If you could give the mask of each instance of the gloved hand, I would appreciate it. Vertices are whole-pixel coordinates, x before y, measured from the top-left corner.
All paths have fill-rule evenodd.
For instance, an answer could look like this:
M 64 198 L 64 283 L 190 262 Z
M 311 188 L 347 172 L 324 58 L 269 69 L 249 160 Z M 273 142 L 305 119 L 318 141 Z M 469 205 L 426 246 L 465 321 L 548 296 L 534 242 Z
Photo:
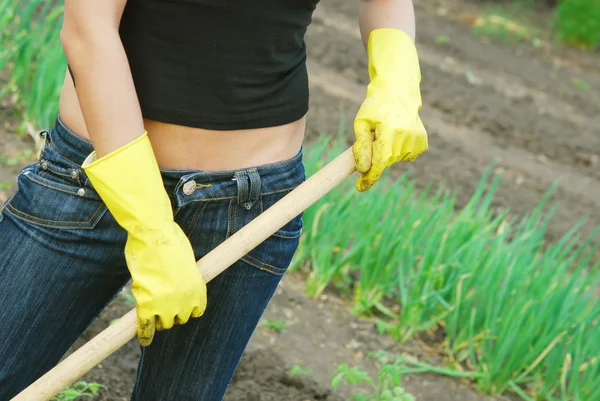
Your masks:
M 128 234 L 125 250 L 126 262 L 132 277 L 132 291 L 136 301 L 138 340 L 142 346 L 150 345 L 156 330 L 169 329 L 175 324 L 184 324 L 192 317 L 201 317 L 206 307 L 206 284 L 196 264 L 195 256 L 189 240 L 174 219 L 170 201 L 163 185 L 162 179 L 147 133 L 108 155 L 96 160 L 95 151 L 88 156 L 82 166 L 92 184 L 118 223 Z
M 413 161 L 428 149 L 428 140 L 426 131 L 418 114 L 421 107 L 420 83 L 421 77 L 418 56 L 415 45 L 411 38 L 401 30 L 390 28 L 374 29 L 370 34 L 367 47 L 370 82 L 367 89 L 366 97 L 357 114 L 354 123 L 356 140 L 353 146 L 353 152 L 357 169 L 361 174 L 356 184 L 357 191 L 366 191 L 379 179 L 385 168 L 399 161 Z

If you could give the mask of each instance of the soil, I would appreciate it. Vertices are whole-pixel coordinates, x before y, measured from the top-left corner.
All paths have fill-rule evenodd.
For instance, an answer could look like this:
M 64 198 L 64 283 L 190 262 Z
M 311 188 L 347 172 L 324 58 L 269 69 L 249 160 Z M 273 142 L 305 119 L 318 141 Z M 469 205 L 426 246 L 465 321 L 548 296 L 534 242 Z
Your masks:
M 548 229 L 548 240 L 556 240 L 585 216 L 588 220 L 581 233 L 588 235 L 600 224 L 600 54 L 564 47 L 546 42 L 537 47 L 528 42 L 506 43 L 500 39 L 473 35 L 474 16 L 482 10 L 480 4 L 453 0 L 416 2 L 418 48 L 421 61 L 423 105 L 421 116 L 429 134 L 430 148 L 416 163 L 393 165 L 392 170 L 396 175 L 408 171 L 421 188 L 431 181 L 442 183 L 458 193 L 458 208 L 466 204 L 487 168 L 493 163 L 496 172 L 502 172 L 503 178 L 495 197 L 494 206 L 510 209 L 516 215 L 526 214 L 537 204 L 555 181 L 560 182 L 552 198 L 560 205 Z M 349 389 L 331 392 L 330 380 L 338 364 L 360 365 L 373 373 L 377 365 L 365 356 L 371 351 L 388 350 L 435 363 L 440 361 L 434 349 L 436 339 L 415 339 L 402 344 L 377 334 L 373 322 L 351 316 L 348 305 L 331 292 L 317 301 L 304 296 L 302 275 L 294 273 L 286 276 L 266 312 L 265 319 L 289 321 L 284 330 L 279 334 L 262 325 L 257 328 L 226 396 L 226 401 L 269 401 L 343 400 L 350 394 Z M 311 95 L 307 140 L 311 141 L 320 133 L 336 134 L 342 121 L 348 147 L 353 142 L 352 119 L 363 99 L 368 81 L 366 57 L 357 24 L 358 2 L 345 0 L 321 0 L 307 34 Z M 127 400 L 134 380 L 139 352 L 136 343 L 131 341 L 82 378 L 106 385 L 96 400 Z M 14 191 L 14 177 L 31 156 L 22 150 L 34 148 L 30 136 L 14 134 L 17 122 L 8 103 L 0 104 L 0 153 L 3 157 L 0 180 L 0 202 Z M 406 389 L 420 401 L 509 400 L 484 396 L 474 391 L 470 383 L 430 374 L 418 374 L 405 377 Z M 132 307 L 124 296 L 119 296 L 79 340 L 74 350 Z M 311 375 L 291 375 L 288 369 L 297 364 L 310 368 Z
M 287 322 L 283 331 L 277 332 L 261 324 L 254 334 L 223 401 L 344 401 L 356 388 L 344 387 L 333 393 L 330 383 L 337 366 L 343 363 L 365 369 L 374 377 L 378 367 L 375 361 L 367 357 L 370 352 L 385 351 L 434 364 L 442 362 L 434 348 L 439 338 L 415 339 L 402 343 L 378 334 L 374 321 L 355 317 L 349 313 L 349 306 L 331 291 L 327 291 L 318 299 L 310 299 L 304 292 L 304 279 L 300 273 L 290 273 L 284 277 L 263 318 L 267 320 Z M 101 401 L 128 400 L 131 389 L 135 381 L 135 374 L 140 353 L 136 341 L 132 340 L 83 377 L 85 381 L 102 383 L 107 388 L 101 390 L 95 399 Z M 418 401 L 515 401 L 510 397 L 486 397 L 475 391 L 470 383 L 453 380 L 442 376 L 430 374 L 407 375 L 403 381 L 406 390 L 414 395 Z M 124 290 L 79 339 L 70 353 L 102 331 L 110 321 L 123 315 L 133 308 Z M 291 374 L 290 370 L 295 364 L 311 370 L 303 374 Z

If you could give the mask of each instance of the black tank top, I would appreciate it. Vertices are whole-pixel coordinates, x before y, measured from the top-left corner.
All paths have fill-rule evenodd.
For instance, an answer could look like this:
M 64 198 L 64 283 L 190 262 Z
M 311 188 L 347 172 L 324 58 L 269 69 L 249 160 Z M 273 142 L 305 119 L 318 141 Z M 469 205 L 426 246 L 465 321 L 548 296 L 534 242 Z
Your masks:
M 129 0 L 120 24 L 120 34 L 125 48 L 144 117 L 154 120 L 193 127 L 222 130 L 258 128 L 285 124 L 301 118 L 308 111 L 308 82 L 304 36 L 318 0 Z

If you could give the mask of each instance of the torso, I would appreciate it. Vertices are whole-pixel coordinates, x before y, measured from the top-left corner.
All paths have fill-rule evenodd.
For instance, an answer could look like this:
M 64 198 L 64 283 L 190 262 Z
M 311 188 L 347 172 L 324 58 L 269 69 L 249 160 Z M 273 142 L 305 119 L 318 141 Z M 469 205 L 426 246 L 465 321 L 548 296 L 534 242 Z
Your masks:
M 161 169 L 231 170 L 286 160 L 296 155 L 302 143 L 308 106 L 308 80 L 305 62 L 306 54 L 303 38 L 318 0 L 262 0 L 257 4 L 239 0 L 129 0 L 120 23 L 120 34 L 129 62 L 146 127 Z M 67 74 L 61 95 L 60 118 L 71 130 L 89 139 L 71 77 Z
M 196 169 L 210 171 L 239 169 L 286 160 L 296 155 L 302 145 L 305 127 L 305 117 L 295 122 L 275 127 L 229 131 L 219 131 L 181 126 L 145 119 L 144 124 L 152 144 L 160 167 L 166 169 Z M 67 75 L 61 94 L 59 110 L 61 119 L 70 129 L 86 139 L 90 139 L 84 121 L 71 78 Z

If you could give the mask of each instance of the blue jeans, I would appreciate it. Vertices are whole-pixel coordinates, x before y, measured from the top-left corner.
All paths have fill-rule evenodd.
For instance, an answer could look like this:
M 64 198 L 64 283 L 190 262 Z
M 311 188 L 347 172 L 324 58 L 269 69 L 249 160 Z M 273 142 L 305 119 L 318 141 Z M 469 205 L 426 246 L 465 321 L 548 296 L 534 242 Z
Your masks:
M 46 140 L 38 162 L 24 168 L 19 174 L 17 192 L 4 204 L 0 219 L 0 401 L 6 401 L 54 366 L 68 349 L 130 279 L 123 252 L 127 233 L 117 224 L 79 166 L 93 149 L 90 142 L 70 131 L 58 118 L 53 128 L 42 133 Z M 131 399 L 148 401 L 187 400 L 216 401 L 221 400 L 250 338 L 297 248 L 302 227 L 302 215 L 299 215 L 217 277 L 208 283 L 208 303 L 204 316 L 168 330 L 157 332 L 152 344 L 143 350 Z M 192 243 L 198 260 L 305 180 L 301 150 L 294 158 L 281 162 L 235 171 L 162 170 L 165 187 L 171 199 L 175 217 Z

